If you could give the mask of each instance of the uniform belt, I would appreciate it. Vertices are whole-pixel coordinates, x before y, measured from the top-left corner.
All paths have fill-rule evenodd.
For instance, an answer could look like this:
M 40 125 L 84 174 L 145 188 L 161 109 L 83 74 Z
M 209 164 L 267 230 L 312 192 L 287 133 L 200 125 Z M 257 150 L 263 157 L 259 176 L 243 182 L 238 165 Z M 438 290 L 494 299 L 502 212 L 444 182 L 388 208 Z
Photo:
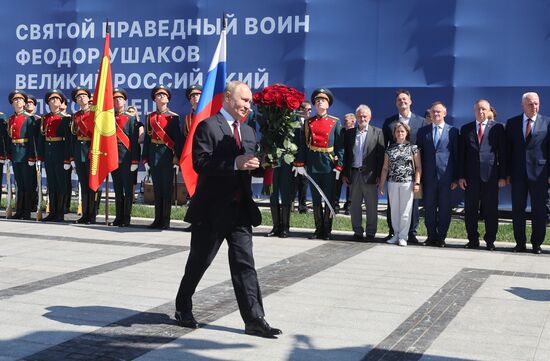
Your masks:
M 28 142 L 30 140 L 27 138 L 19 138 L 15 139 L 12 139 L 12 143 L 16 144 L 20 144 Z
M 333 152 L 334 148 L 335 147 L 330 147 L 326 148 L 318 147 L 312 145 L 308 145 L 308 148 L 313 151 L 317 152 L 328 153 Z
M 360 171 L 360 172 L 365 168 L 361 167 L 352 167 L 351 169 L 353 170 Z
M 91 141 L 91 138 L 87 137 L 79 136 L 77 138 L 78 141 Z
M 151 139 L 151 143 L 156 144 L 165 144 L 165 142 L 163 140 Z
M 56 142 L 63 141 L 66 139 L 63 137 L 45 137 L 46 141 L 51 142 Z

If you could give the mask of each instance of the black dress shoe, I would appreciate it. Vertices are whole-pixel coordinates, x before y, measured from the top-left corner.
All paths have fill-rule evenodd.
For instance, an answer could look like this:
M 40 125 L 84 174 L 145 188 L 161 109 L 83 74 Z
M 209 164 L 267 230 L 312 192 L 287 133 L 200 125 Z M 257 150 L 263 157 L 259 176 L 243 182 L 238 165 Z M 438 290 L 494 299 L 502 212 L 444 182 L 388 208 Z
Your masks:
M 438 242 L 436 239 L 428 237 L 425 241 L 424 244 L 426 246 L 436 246 Z
M 352 239 L 354 240 L 352 241 L 360 241 L 360 242 L 364 241 L 364 239 L 362 235 L 363 234 L 354 234 Z
M 512 251 L 515 253 L 525 252 L 526 250 L 526 246 L 518 246 L 516 245 L 513 249 Z
M 479 248 L 479 242 L 476 243 L 471 241 L 467 243 L 464 247 L 467 249 L 475 249 Z
M 408 243 L 414 244 L 418 244 L 420 243 L 416 236 L 417 235 L 412 234 L 408 236 Z
M 496 249 L 493 242 L 487 242 L 486 249 L 490 251 L 495 251 Z
M 438 241 L 437 244 L 438 247 L 442 248 L 446 247 L 446 245 L 445 241 Z
M 365 239 L 367 240 L 365 241 L 371 242 L 375 241 L 375 236 L 373 235 L 366 235 Z
M 196 329 L 200 327 L 198 323 L 195 319 L 191 311 L 176 311 L 174 316 L 178 324 L 179 325 L 183 327 Z
M 542 254 L 543 252 L 541 248 L 539 247 L 534 247 L 532 251 L 535 254 Z
M 263 317 L 259 317 L 245 324 L 245 333 L 249 335 L 259 336 L 266 338 L 276 338 L 275 336 L 283 334 L 280 329 L 270 327 Z

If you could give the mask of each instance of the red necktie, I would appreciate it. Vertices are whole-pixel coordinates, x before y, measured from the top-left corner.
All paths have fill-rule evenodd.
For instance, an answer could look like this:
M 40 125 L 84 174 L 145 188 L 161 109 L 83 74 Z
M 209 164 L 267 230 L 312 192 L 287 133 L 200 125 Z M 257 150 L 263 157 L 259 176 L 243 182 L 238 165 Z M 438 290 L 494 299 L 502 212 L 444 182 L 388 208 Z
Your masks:
M 532 119 L 527 119 L 527 124 L 525 134 L 525 139 L 527 142 L 529 141 L 531 137 L 532 127 Z
M 234 121 L 233 126 L 233 131 L 236 144 L 238 149 L 241 149 L 242 145 L 241 144 L 241 140 L 239 132 L 239 123 L 238 121 Z
M 478 138 L 478 143 L 481 144 L 483 136 L 483 123 L 479 123 L 479 126 L 477 134 Z

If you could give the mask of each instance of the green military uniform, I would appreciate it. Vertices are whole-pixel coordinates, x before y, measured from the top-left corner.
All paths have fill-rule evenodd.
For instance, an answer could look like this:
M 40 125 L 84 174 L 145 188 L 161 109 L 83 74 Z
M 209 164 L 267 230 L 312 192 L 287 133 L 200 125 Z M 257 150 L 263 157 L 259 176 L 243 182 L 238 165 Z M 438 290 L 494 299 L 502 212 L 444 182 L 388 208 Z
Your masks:
M 118 159 L 119 165 L 117 169 L 112 172 L 113 183 L 115 191 L 116 218 L 111 225 L 124 227 L 129 226 L 131 217 L 131 211 L 134 197 L 133 188 L 134 172 L 131 172 L 131 165 L 139 163 L 140 155 L 140 147 L 138 141 L 140 124 L 135 117 L 126 112 L 115 114 L 116 124 L 116 131 L 118 146 Z M 127 97 L 126 91 L 117 88 L 113 90 L 113 97 L 122 96 L 126 101 Z
M 3 172 L 4 164 L 7 158 L 9 142 L 9 139 L 7 135 L 7 124 L 6 117 L 4 113 L 0 112 L 0 187 L 3 179 Z
M 29 162 L 36 162 L 35 143 L 36 130 L 34 124 L 34 120 L 31 114 L 24 112 L 11 115 L 7 124 L 7 133 L 10 146 L 6 148 L 8 158 L 11 160 L 17 186 L 17 195 L 16 214 L 11 218 L 20 219 L 30 219 L 32 203 L 32 181 L 34 177 L 34 165 L 29 165 Z M 9 94 L 10 105 L 14 98 L 18 96 L 27 100 L 27 96 L 22 92 L 17 90 Z
M 305 167 L 309 175 L 320 187 L 331 203 L 333 202 L 336 175 L 335 170 L 340 172 L 343 168 L 343 155 L 344 149 L 340 122 L 338 118 L 327 114 L 323 116 L 316 115 L 306 120 L 302 140 L 299 146 L 299 153 L 294 165 L 298 167 Z M 332 217 L 326 204 L 323 211 L 322 199 L 318 191 L 312 188 L 312 199 L 316 229 L 313 238 L 331 239 Z M 322 96 L 328 99 L 330 106 L 333 100 L 332 93 L 327 89 L 321 88 L 313 92 L 311 101 L 315 104 L 315 99 Z
M 74 161 L 75 168 L 80 186 L 80 195 L 82 207 L 82 216 L 75 222 L 81 224 L 92 224 L 96 223 L 96 219 L 99 201 L 101 194 L 99 190 L 95 192 L 89 188 L 90 161 L 89 152 L 93 135 L 95 113 L 90 109 L 86 110 L 80 110 L 73 115 L 70 128 L 71 132 L 71 161 Z M 87 95 L 90 99 L 91 93 L 87 88 L 80 86 L 73 90 L 72 95 L 72 100 L 76 103 L 78 95 Z
M 182 151 L 182 138 L 179 120 L 179 115 L 168 110 L 164 112 L 155 111 L 147 115 L 146 120 L 146 130 L 144 139 L 142 156 L 143 162 L 149 165 L 153 183 L 155 210 L 155 221 L 148 227 L 151 228 L 169 229 L 171 210 L 171 202 L 174 186 L 174 164 L 177 164 Z M 157 93 L 164 91 L 170 100 L 170 92 L 165 86 L 158 86 L 153 89 L 152 95 L 153 101 Z
M 46 175 L 47 179 L 50 210 L 49 215 L 42 221 L 64 221 L 67 192 L 67 176 L 68 170 L 65 169 L 65 164 L 70 166 L 71 150 L 71 136 L 70 129 L 71 117 L 64 113 L 54 113 L 50 112 L 42 117 L 40 129 L 40 134 L 38 137 L 38 159 L 45 161 Z M 46 92 L 45 103 L 51 98 L 55 96 L 62 97 L 61 91 L 56 90 Z

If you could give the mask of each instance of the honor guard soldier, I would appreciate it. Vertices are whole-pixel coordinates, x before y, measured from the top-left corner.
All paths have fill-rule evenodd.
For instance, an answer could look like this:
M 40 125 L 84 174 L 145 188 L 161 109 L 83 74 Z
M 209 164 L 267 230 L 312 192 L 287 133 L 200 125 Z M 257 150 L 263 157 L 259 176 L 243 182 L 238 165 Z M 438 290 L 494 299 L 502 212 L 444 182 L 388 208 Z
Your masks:
M 192 123 L 192 119 L 195 114 L 202 91 L 202 86 L 195 84 L 197 85 L 192 85 L 187 88 L 186 93 L 186 97 L 190 104 L 191 108 L 190 112 L 185 116 L 185 118 L 182 131 L 183 133 L 184 144 L 191 127 Z
M 153 183 L 155 210 L 155 217 L 154 221 L 148 228 L 168 229 L 170 224 L 171 206 L 171 200 L 173 191 L 175 176 L 174 170 L 178 164 L 182 149 L 182 139 L 178 115 L 168 109 L 168 104 L 171 98 L 171 93 L 170 89 L 163 85 L 158 85 L 151 91 L 151 97 L 155 102 L 157 110 L 147 115 L 146 122 L 146 131 L 143 146 L 143 152 L 142 157 L 146 171 L 150 171 Z
M 50 108 L 50 112 L 42 117 L 38 146 L 38 159 L 45 161 L 49 200 L 49 214 L 42 221 L 54 221 L 58 222 L 64 220 L 65 209 L 67 193 L 67 173 L 71 166 L 70 161 L 71 148 L 70 129 L 71 116 L 61 112 L 62 99 L 66 97 L 58 90 L 54 89 L 47 92 L 44 99 Z
M 15 113 L 9 117 L 7 127 L 7 131 L 11 145 L 7 148 L 8 158 L 12 161 L 15 178 L 17 186 L 17 191 L 16 214 L 11 218 L 18 219 L 30 219 L 31 208 L 32 204 L 32 189 L 36 156 L 34 144 L 36 131 L 34 125 L 34 120 L 31 114 L 25 112 L 27 96 L 23 91 L 15 90 L 9 94 L 9 101 L 13 108 Z
M 34 122 L 34 129 L 38 129 L 40 127 L 41 117 L 36 112 L 37 101 L 35 97 L 31 94 L 27 94 L 27 100 L 25 108 L 27 113 L 32 114 Z M 35 212 L 37 207 L 38 201 L 38 187 L 37 178 L 33 177 L 32 193 L 31 210 Z
M 117 169 L 112 172 L 113 183 L 115 192 L 115 199 L 116 215 L 115 219 L 110 225 L 115 226 L 126 227 L 130 225 L 131 213 L 134 195 L 133 191 L 134 175 L 137 170 L 140 157 L 140 147 L 138 142 L 140 125 L 134 116 L 124 110 L 127 99 L 127 94 L 125 90 L 121 88 L 115 88 L 113 91 L 114 105 L 116 124 L 116 132 L 118 147 L 118 157 L 119 165 Z
M 7 124 L 6 115 L 2 112 L 0 112 L 0 185 L 1 187 L 3 176 L 3 169 L 7 159 L 8 152 L 8 148 L 10 145 L 10 140 L 7 133 Z
M 90 160 L 89 156 L 89 152 L 94 129 L 94 113 L 91 108 L 90 104 L 91 92 L 83 86 L 79 86 L 72 91 L 71 96 L 72 100 L 80 105 L 80 110 L 73 115 L 70 128 L 72 136 L 71 145 L 71 163 L 74 163 L 80 186 L 80 191 L 82 206 L 82 216 L 75 222 L 81 224 L 92 224 L 96 223 L 96 219 L 98 206 L 98 198 L 100 198 L 100 192 L 94 192 L 89 187 Z
M 304 125 L 304 135 L 300 143 L 298 156 L 294 164 L 296 174 L 305 174 L 307 167 L 307 172 L 315 182 L 319 185 L 329 202 L 333 202 L 335 180 L 338 179 L 343 168 L 343 142 L 339 118 L 327 114 L 327 112 L 334 99 L 332 92 L 325 88 L 318 88 L 312 94 L 311 99 L 316 109 L 317 114 L 306 121 Z M 331 239 L 332 223 L 332 216 L 327 204 L 323 210 L 321 195 L 314 189 L 312 196 L 315 226 L 315 233 L 309 238 Z

